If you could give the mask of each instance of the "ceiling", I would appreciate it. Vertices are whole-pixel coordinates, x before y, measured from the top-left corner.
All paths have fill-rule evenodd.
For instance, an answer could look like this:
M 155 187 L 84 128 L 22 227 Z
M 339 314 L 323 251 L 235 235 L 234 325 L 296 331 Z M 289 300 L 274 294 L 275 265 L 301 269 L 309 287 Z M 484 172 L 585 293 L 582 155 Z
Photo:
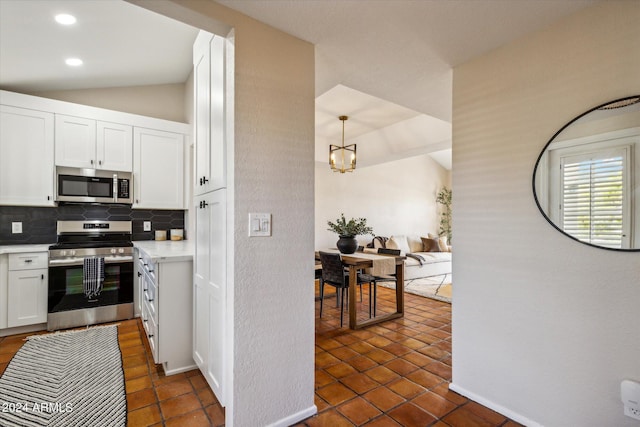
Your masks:
M 199 30 L 121 0 L 0 0 L 0 88 L 22 92 L 131 86 L 174 83 L 184 83 L 190 74 L 192 66 L 192 45 Z M 72 13 L 77 19 L 77 24 L 65 27 L 55 22 L 53 18 L 58 13 Z M 72 68 L 63 63 L 66 57 L 79 57 L 85 61 L 82 67 Z
M 447 168 L 451 167 L 452 68 L 546 25 L 599 0 L 307 0 L 219 0 L 220 3 L 314 44 L 316 51 L 316 161 L 327 161 L 329 143 L 339 144 L 342 130 L 338 115 L 350 116 L 345 125 L 345 143 L 358 143 L 358 167 L 426 153 Z M 0 88 L 28 92 L 88 88 L 160 84 L 185 82 L 191 70 L 191 47 L 198 30 L 119 0 L 82 1 L 76 0 L 0 0 Z M 52 20 L 53 15 L 60 12 L 74 13 L 79 20 L 73 27 L 61 27 Z M 62 62 L 66 55 L 81 56 L 85 66 L 71 69 Z

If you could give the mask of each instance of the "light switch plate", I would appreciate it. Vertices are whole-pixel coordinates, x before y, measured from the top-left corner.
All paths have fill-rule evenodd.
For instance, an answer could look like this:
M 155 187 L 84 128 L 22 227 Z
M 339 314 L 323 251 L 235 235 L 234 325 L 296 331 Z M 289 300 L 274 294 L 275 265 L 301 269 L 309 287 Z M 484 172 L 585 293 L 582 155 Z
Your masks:
M 151 221 L 144 221 L 143 224 L 143 231 L 151 231 Z
M 22 222 L 12 222 L 12 233 L 15 234 L 21 234 L 22 232 Z
M 271 213 L 249 213 L 249 237 L 267 237 L 271 236 Z

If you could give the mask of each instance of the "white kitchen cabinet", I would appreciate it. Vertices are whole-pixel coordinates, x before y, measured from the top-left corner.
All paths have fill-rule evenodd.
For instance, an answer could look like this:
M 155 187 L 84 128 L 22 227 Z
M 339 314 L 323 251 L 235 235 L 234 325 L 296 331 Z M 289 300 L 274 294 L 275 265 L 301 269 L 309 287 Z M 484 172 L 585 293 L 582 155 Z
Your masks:
M 133 168 L 133 127 L 128 125 L 98 121 L 96 124 L 96 157 L 98 165 L 97 168 L 112 171 L 122 171 L 131 172 Z
M 134 254 L 135 271 L 134 274 L 134 317 L 141 317 L 142 310 L 144 275 L 144 264 L 142 256 L 138 248 L 136 248 Z
M 33 206 L 54 206 L 54 114 L 35 110 L 0 105 L 0 205 Z
M 133 143 L 132 126 L 106 122 L 85 118 L 55 114 L 55 162 L 56 166 L 99 169 L 131 172 L 133 163 L 132 150 Z
M 8 260 L 7 305 L 7 327 L 15 327 L 47 322 L 48 273 L 48 252 L 39 253 L 23 253 L 9 254 Z
M 199 195 L 214 190 L 226 187 L 226 164 L 225 123 L 225 81 L 224 77 L 225 69 L 225 58 L 224 39 L 201 30 L 194 44 L 194 98 L 195 132 L 195 175 L 194 194 Z
M 7 302 L 8 272 L 8 254 L 0 254 L 0 331 L 8 327 L 7 324 L 7 311 L 8 307 Z
M 134 127 L 134 198 L 133 208 L 148 209 L 184 209 L 184 135 L 170 132 Z
M 226 212 L 226 189 L 220 189 L 195 198 L 196 222 L 196 242 L 194 267 L 193 332 L 193 358 L 221 404 L 225 405 L 225 354 L 228 347 L 226 332 Z
M 153 259 L 144 251 L 139 249 L 142 267 L 142 288 L 141 317 L 153 358 L 156 364 L 162 364 L 166 375 L 171 375 L 190 370 L 196 367 L 192 357 L 192 293 L 191 280 L 193 273 L 193 261 L 184 259 L 174 261 L 170 258 Z

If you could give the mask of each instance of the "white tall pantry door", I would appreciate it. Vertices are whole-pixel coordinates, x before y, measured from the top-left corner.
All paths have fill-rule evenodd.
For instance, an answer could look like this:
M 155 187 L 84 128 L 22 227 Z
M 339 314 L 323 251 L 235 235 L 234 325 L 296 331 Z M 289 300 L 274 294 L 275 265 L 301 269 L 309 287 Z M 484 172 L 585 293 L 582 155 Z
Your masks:
M 196 211 L 196 249 L 194 271 L 194 312 L 193 357 L 222 406 L 232 398 L 224 380 L 229 374 L 224 371 L 231 366 L 226 358 L 231 352 L 228 346 L 233 332 L 227 325 L 227 233 L 226 144 L 224 128 L 225 124 L 224 38 L 201 31 L 194 45 L 194 69 L 195 163 L 194 204 Z
M 226 316 L 226 190 L 222 189 L 197 197 L 195 201 L 196 217 L 196 256 L 194 268 L 194 358 L 220 403 L 224 405 L 224 375 L 225 365 L 224 352 Z

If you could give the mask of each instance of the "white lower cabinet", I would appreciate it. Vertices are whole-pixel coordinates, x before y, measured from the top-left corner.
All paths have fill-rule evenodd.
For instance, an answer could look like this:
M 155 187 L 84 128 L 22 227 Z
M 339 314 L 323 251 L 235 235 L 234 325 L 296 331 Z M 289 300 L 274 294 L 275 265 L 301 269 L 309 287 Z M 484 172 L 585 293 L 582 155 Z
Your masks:
M 225 406 L 225 353 L 227 348 L 225 318 L 226 320 L 226 190 L 222 189 L 195 198 L 196 221 L 196 250 L 194 268 L 193 315 L 193 358 L 221 404 Z
M 162 364 L 166 375 L 171 375 L 190 370 L 196 367 L 192 357 L 192 337 L 190 332 L 192 328 L 192 297 L 191 280 L 193 272 L 193 262 L 189 260 L 172 261 L 170 257 L 154 261 L 143 250 L 139 249 L 142 267 L 140 284 L 141 300 L 141 317 L 155 364 Z
M 48 271 L 48 252 L 41 253 L 23 253 L 9 254 L 8 261 L 7 304 L 7 327 L 16 327 L 47 322 Z
M 0 254 L 0 331 L 8 327 L 7 324 L 7 308 L 8 310 L 7 299 L 8 275 L 8 254 Z

